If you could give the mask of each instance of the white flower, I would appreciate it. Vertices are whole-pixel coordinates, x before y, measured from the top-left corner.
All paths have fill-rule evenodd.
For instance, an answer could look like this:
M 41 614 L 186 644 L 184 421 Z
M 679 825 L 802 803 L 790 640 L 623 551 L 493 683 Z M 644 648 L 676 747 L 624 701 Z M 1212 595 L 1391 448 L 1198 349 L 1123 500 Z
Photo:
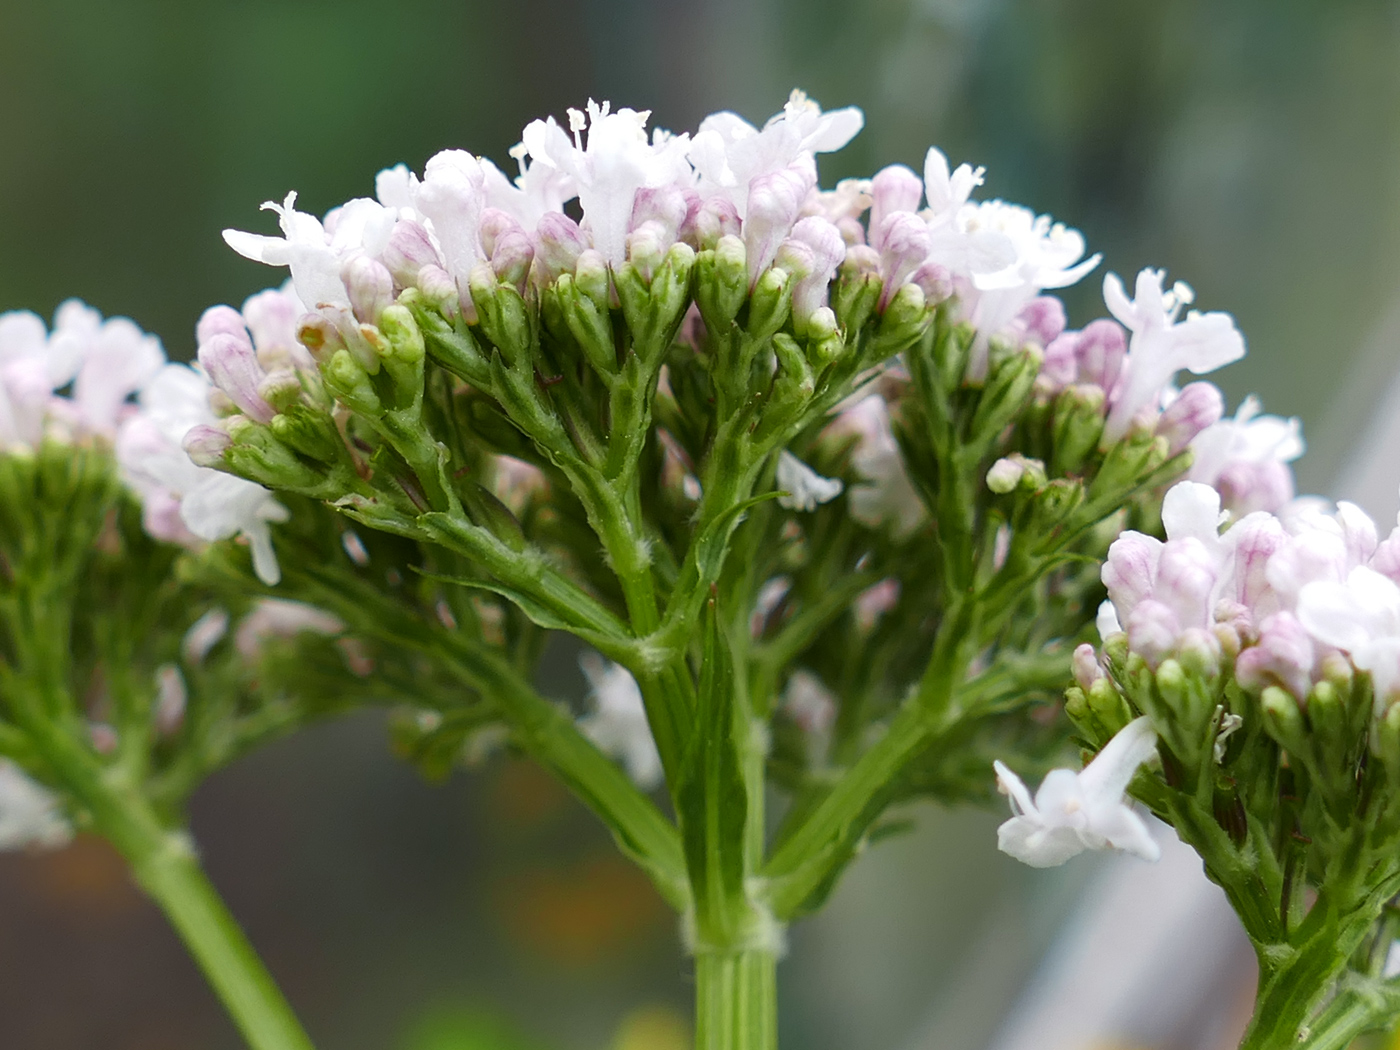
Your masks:
M 924 168 L 924 190 L 927 206 L 923 216 L 929 226 L 930 240 L 929 260 L 944 266 L 954 275 L 967 278 L 1000 272 L 1016 262 L 1016 249 L 1007 235 L 981 221 L 978 206 L 969 202 L 972 191 L 983 182 L 985 169 L 964 163 L 950 173 L 946 156 L 937 147 L 931 147 L 926 156 Z
M 864 116 L 856 106 L 825 113 L 800 90 L 793 91 L 782 112 L 769 119 L 761 131 L 731 111 L 715 113 L 703 120 L 687 151 L 699 179 L 699 189 L 703 197 L 722 196 L 733 204 L 741 220 L 747 217 L 750 183 L 756 178 L 782 171 L 797 163 L 806 168 L 813 167 L 813 153 L 839 151 L 863 128 Z
M 131 319 L 120 317 L 103 320 L 99 312 L 77 300 L 69 300 L 59 307 L 50 341 L 62 363 L 61 372 L 75 356 L 78 360 L 71 398 L 73 421 L 80 432 L 114 438 L 122 410 L 129 398 L 165 364 L 165 356 L 159 339 L 143 332 Z
M 1137 277 L 1134 299 L 1129 300 L 1120 279 L 1112 272 L 1104 278 L 1104 299 L 1110 311 L 1132 334 L 1116 390 L 1112 392 L 1112 406 L 1105 427 L 1105 441 L 1112 442 L 1124 435 L 1139 412 L 1160 402 L 1162 393 L 1177 373 L 1184 369 L 1201 376 L 1245 356 L 1245 343 L 1231 316 L 1222 312 L 1201 313 L 1191 310 L 1184 321 L 1176 321 L 1182 306 L 1195 299 L 1190 287 L 1179 281 L 1170 292 L 1163 291 L 1164 270 L 1143 269 Z
M 544 214 L 563 212 L 563 204 L 577 195 L 577 190 L 571 177 L 559 169 L 547 164 L 527 164 L 528 151 L 522 141 L 509 152 L 519 165 L 520 174 L 512 181 L 490 160 L 483 158 L 481 162 L 485 178 L 486 202 L 488 206 L 501 209 L 511 215 L 528 231 L 534 231 Z
M 535 162 L 530 171 L 539 166 L 555 169 L 572 180 L 596 250 L 614 267 L 626 260 L 626 243 L 637 190 L 688 181 L 691 176 L 685 156 L 689 143 L 687 135 L 673 136 L 657 129 L 648 143 L 645 127 L 651 112 L 623 108 L 614 113 L 607 101 L 600 105 L 590 99 L 586 114 L 577 110 L 568 110 L 572 140 L 553 119 L 532 121 L 521 134 L 524 150 Z
M 12 311 L 0 315 L 0 447 L 33 446 L 42 438 L 46 411 L 56 387 L 72 379 L 73 371 L 55 369 L 47 331 L 43 320 L 29 311 Z
M 785 449 L 779 456 L 776 472 L 776 486 L 786 494 L 778 496 L 778 504 L 789 510 L 814 511 L 819 504 L 824 504 L 838 497 L 843 489 L 842 481 L 823 477 Z
M 1350 570 L 1344 583 L 1325 580 L 1309 583 L 1302 588 L 1298 600 L 1298 620 L 1318 640 L 1348 653 L 1356 667 L 1371 674 L 1377 711 L 1381 712 L 1400 691 L 1400 585 L 1365 565 Z
M 1126 788 L 1139 767 L 1154 754 L 1157 737 L 1149 719 L 1143 715 L 1123 728 L 1081 772 L 1059 768 L 1048 773 L 1033 799 L 1020 778 L 999 761 L 994 764 L 1000 788 L 1009 798 L 1014 816 L 998 828 L 998 846 L 1004 852 L 1033 867 L 1056 867 L 1086 849 L 1118 848 L 1153 862 L 1161 855 L 1144 822 L 1124 800 Z
M 661 785 L 663 773 L 660 757 L 650 730 L 640 689 L 631 674 L 621 666 L 606 660 L 593 651 L 580 656 L 580 666 L 589 683 L 594 707 L 593 711 L 579 719 L 579 729 L 604 752 L 620 760 L 635 783 L 646 791 Z
M 126 481 L 143 502 L 143 521 L 147 531 L 158 540 L 186 543 L 195 538 L 213 542 L 242 534 L 250 544 L 255 571 L 262 581 L 272 586 L 281 578 L 271 539 L 269 523 L 287 520 L 288 512 L 267 490 L 253 482 L 195 464 L 182 447 L 184 439 L 197 427 L 211 428 L 216 421 L 208 403 L 210 385 L 204 376 L 188 366 L 171 364 L 162 368 L 138 394 L 139 411 L 123 424 L 116 438 L 116 455 Z
M 1187 478 L 1212 485 L 1221 492 L 1227 507 L 1239 517 L 1257 510 L 1274 512 L 1286 505 L 1294 496 L 1293 474 L 1289 464 L 1304 452 L 1300 420 L 1260 414 L 1260 402 L 1252 395 L 1243 401 L 1233 419 L 1223 419 L 1201 431 L 1190 443 L 1194 458 Z
M 1015 256 L 1010 264 L 995 272 L 971 272 L 971 288 L 966 292 L 968 317 L 977 331 L 968 366 L 967 376 L 974 380 L 984 379 L 987 372 L 988 340 L 1009 327 L 1023 308 L 1045 290 L 1067 287 L 1075 283 L 1099 264 L 1100 254 L 1081 261 L 1086 246 L 1082 235 L 1045 215 L 1038 216 L 1028 208 L 998 200 L 980 202 L 965 218 L 967 232 L 998 233 L 1009 242 Z
M 0 758 L 0 850 L 14 850 L 27 847 L 56 848 L 64 845 L 72 838 L 72 830 L 64 814 L 58 797 L 30 777 L 12 760 Z
M 207 611 L 196 620 L 187 631 L 182 641 L 181 649 L 182 655 L 186 662 L 193 666 L 199 666 L 211 650 L 226 634 L 229 624 L 229 614 L 222 608 L 215 608 Z

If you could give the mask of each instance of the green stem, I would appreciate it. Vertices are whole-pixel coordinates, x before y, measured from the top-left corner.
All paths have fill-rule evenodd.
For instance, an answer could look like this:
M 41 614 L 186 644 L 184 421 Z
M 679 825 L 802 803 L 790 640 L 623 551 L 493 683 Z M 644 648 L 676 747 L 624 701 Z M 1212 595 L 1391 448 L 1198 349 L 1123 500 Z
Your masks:
M 696 1050 L 777 1050 L 776 955 L 771 952 L 751 950 L 732 953 L 703 953 L 696 958 Z

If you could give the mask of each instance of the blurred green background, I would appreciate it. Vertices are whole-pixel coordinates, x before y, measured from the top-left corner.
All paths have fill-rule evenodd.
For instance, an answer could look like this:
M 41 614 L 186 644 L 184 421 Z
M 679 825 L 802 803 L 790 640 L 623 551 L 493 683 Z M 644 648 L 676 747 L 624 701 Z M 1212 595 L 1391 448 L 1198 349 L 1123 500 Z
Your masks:
M 223 247 L 222 227 L 271 228 L 256 206 L 295 187 L 311 212 L 369 192 L 377 169 L 458 145 L 502 162 L 526 120 L 595 98 L 654 110 L 654 123 L 682 131 L 722 107 L 761 122 L 799 85 L 826 106 L 861 105 L 867 129 L 842 155 L 823 159 L 824 182 L 899 161 L 918 167 L 928 143 L 989 168 L 986 193 L 1024 202 L 1080 228 L 1118 273 L 1158 264 L 1195 286 L 1201 308 L 1232 310 L 1252 345 L 1249 358 L 1220 377 L 1232 403 L 1253 391 L 1274 411 L 1302 416 L 1311 443 L 1300 484 L 1325 491 L 1394 370 L 1400 328 L 1400 4 L 1378 0 L 588 0 L 180 3 L 175 0 L 0 2 L 0 306 L 49 312 L 73 294 L 160 334 L 173 357 L 189 357 L 196 317 L 211 302 L 235 302 L 278 278 Z M 215 779 L 197 798 L 194 821 L 211 869 L 323 1046 L 340 1050 L 675 1049 L 690 987 L 669 916 L 582 812 L 530 766 L 504 761 L 431 787 L 391 760 L 377 719 L 365 717 L 286 742 Z M 821 919 L 798 928 L 782 977 L 785 1045 L 822 1050 L 983 1046 L 1092 863 L 1035 874 L 994 853 L 995 814 L 927 812 L 916 833 L 865 858 Z M 0 1043 L 39 1050 L 233 1048 L 237 1039 L 167 931 L 100 845 L 86 841 L 54 856 L 0 858 Z M 1099 273 L 1066 296 L 1078 323 L 1099 313 Z M 583 686 L 566 664 L 544 687 L 576 698 Z

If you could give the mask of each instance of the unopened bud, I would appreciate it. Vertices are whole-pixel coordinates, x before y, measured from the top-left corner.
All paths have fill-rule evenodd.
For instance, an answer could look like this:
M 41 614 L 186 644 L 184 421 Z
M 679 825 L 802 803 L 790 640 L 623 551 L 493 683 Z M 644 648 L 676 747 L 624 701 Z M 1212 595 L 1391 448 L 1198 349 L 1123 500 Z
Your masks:
M 354 315 L 361 323 L 376 324 L 381 311 L 393 301 L 393 277 L 385 266 L 367 255 L 360 254 L 348 259 L 341 269 L 341 276 L 349 297 Z
M 774 267 L 765 271 L 754 286 L 750 301 L 747 330 L 752 339 L 759 341 L 769 338 L 780 329 L 787 319 L 791 303 L 791 277 L 784 269 Z
M 226 333 L 216 333 L 199 347 L 198 361 L 214 384 L 220 389 L 249 417 L 265 424 L 276 412 L 258 393 L 258 387 L 263 378 L 263 372 L 251 343 L 245 335 L 242 339 Z
M 198 424 L 187 431 L 182 442 L 182 447 L 191 460 L 198 465 L 207 468 L 217 468 L 223 465 L 224 453 L 232 446 L 232 439 L 226 431 L 206 424 Z
M 550 283 L 564 273 L 573 274 L 581 254 L 588 249 L 588 240 L 579 226 L 573 219 L 561 212 L 546 212 L 541 218 L 536 230 L 536 260 L 545 282 Z
M 1073 654 L 1072 665 L 1074 678 L 1081 688 L 1087 692 L 1091 689 L 1096 682 L 1105 677 L 1096 652 L 1092 645 L 1085 643 L 1077 647 Z
M 258 394 L 278 412 L 285 411 L 288 407 L 301 401 L 303 389 L 300 379 L 295 372 L 289 369 L 279 369 L 266 375 L 258 386 Z
M 877 173 L 871 180 L 870 189 L 871 198 L 870 225 L 872 232 L 880 229 L 886 218 L 895 213 L 916 213 L 923 191 L 923 182 L 912 170 L 903 165 L 889 165 Z
M 660 264 L 669 245 L 665 229 L 661 222 L 653 220 L 645 222 L 633 229 L 627 238 L 627 248 L 628 260 L 645 283 L 649 284 L 655 270 Z
M 1156 433 L 1168 439 L 1170 455 L 1175 455 L 1187 447 L 1201 431 L 1219 421 L 1224 411 L 1223 395 L 1212 382 L 1198 381 L 1187 385 L 1163 412 L 1156 425 Z
M 418 285 L 418 276 L 423 267 L 429 265 L 440 266 L 440 260 L 425 227 L 417 221 L 402 218 L 395 225 L 385 248 L 379 258 L 390 273 L 397 287 L 402 289 Z
M 502 232 L 496 239 L 495 250 L 491 256 L 491 266 L 499 280 L 510 284 L 522 290 L 534 256 L 534 247 L 528 235 L 519 226 Z
M 487 207 L 481 211 L 478 227 L 478 235 L 483 252 L 488 259 L 493 258 L 498 250 L 500 238 L 505 234 L 518 231 L 523 232 L 522 228 L 514 217 L 502 209 Z
M 580 291 L 602 306 L 609 302 L 609 275 L 607 263 L 601 253 L 593 249 L 588 249 L 579 254 L 574 273 L 576 284 Z
M 183 723 L 187 702 L 187 693 L 185 683 L 178 667 L 172 664 L 166 664 L 157 669 L 156 676 L 156 698 L 152 713 L 152 721 L 158 735 L 167 738 L 175 734 Z
M 880 277 L 880 255 L 867 246 L 853 246 L 848 248 L 845 258 L 839 270 L 832 305 L 841 326 L 852 335 L 860 329 L 873 314 L 882 292 Z
M 1077 473 L 1091 452 L 1097 447 L 1103 432 L 1105 396 L 1101 388 L 1091 385 L 1073 385 L 1064 389 L 1056 399 L 1052 423 L 1053 467 L 1056 474 Z
M 383 408 L 366 371 L 347 350 L 338 350 L 323 367 L 323 378 L 328 388 L 337 399 L 353 412 L 372 417 L 382 415 Z
M 216 335 L 220 334 L 233 336 L 247 342 L 249 337 L 244 318 L 240 312 L 227 305 L 218 305 L 206 309 L 197 322 L 196 335 L 197 344 L 203 345 Z
M 685 218 L 678 233 L 680 239 L 691 245 L 697 252 L 715 248 L 722 237 L 729 236 L 737 237 L 742 229 L 736 208 L 728 198 L 714 197 L 702 200 L 697 197 L 690 204 Z

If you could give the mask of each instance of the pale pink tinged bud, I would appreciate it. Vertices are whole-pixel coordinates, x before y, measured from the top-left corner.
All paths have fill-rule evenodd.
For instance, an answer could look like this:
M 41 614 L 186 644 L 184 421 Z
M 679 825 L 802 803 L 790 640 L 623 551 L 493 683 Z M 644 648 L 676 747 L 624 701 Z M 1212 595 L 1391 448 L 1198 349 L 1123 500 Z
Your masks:
M 427 300 L 432 303 L 446 316 L 455 316 L 461 311 L 463 303 L 461 299 L 457 283 L 453 277 L 437 265 L 429 264 L 420 269 L 417 279 L 417 286 Z M 474 308 L 471 313 L 468 317 L 469 322 L 475 318 Z
M 198 361 L 214 384 L 221 390 L 249 417 L 261 423 L 269 422 L 277 412 L 256 392 L 263 377 L 263 372 L 251 343 L 245 336 L 241 341 L 233 335 L 218 333 L 199 346 Z
M 259 384 L 258 389 L 259 396 L 279 411 L 284 411 L 293 404 L 301 400 L 303 389 L 300 379 L 294 370 L 284 368 L 274 370 L 268 373 Z
M 184 680 L 178 668 L 169 663 L 158 668 L 156 676 L 157 693 L 152 715 L 153 724 L 159 736 L 168 737 L 177 732 L 183 722 L 187 703 L 187 694 Z
M 425 227 L 416 220 L 401 219 L 396 223 L 380 258 L 394 279 L 396 286 L 401 289 L 415 286 L 421 269 L 428 265 L 441 265 L 441 261 Z
M 1235 676 L 1243 688 L 1257 692 L 1270 684 L 1279 684 L 1300 700 L 1305 699 L 1311 689 L 1316 658 L 1314 643 L 1305 628 L 1290 612 L 1280 612 L 1266 619 L 1261 626 L 1258 644 L 1240 653 L 1235 665 Z
M 495 254 L 499 238 L 507 232 L 523 229 L 513 216 L 501 209 L 488 207 L 482 210 L 478 228 L 481 247 L 487 259 Z
M 872 234 L 872 242 L 877 249 L 882 247 L 880 230 L 886 217 L 898 212 L 913 213 L 917 211 L 923 192 L 923 180 L 905 165 L 890 165 L 876 174 L 871 181 L 870 191 L 872 200 L 870 211 L 870 227 Z
M 1077 349 L 1080 381 L 1097 385 L 1111 395 L 1119 377 L 1127 350 L 1127 341 L 1123 328 L 1115 322 L 1107 319 L 1101 319 L 1092 322 L 1081 331 Z
M 546 212 L 541 218 L 535 234 L 536 260 L 547 284 L 563 273 L 572 273 L 576 267 L 580 254 L 589 248 L 589 240 L 577 223 L 571 217 L 559 212 Z
M 815 265 L 815 256 L 809 245 L 788 237 L 780 244 L 773 260 L 773 265 L 782 268 L 795 278 L 799 279 L 811 273 Z
M 347 555 L 356 566 L 362 568 L 368 566 L 370 562 L 370 555 L 361 538 L 352 530 L 348 530 L 342 534 L 342 545 Z
M 491 257 L 491 266 L 498 279 L 512 284 L 518 289 L 522 288 L 534 255 L 534 246 L 530 238 L 523 229 L 518 227 L 503 232 L 496 238 L 495 249 Z
M 1400 585 L 1400 528 L 1397 528 L 1387 539 L 1379 544 L 1369 561 L 1369 567 Z
M 348 259 L 341 269 L 341 276 L 349 297 L 355 318 L 364 324 L 376 324 L 382 311 L 393 303 L 393 278 L 389 270 L 381 263 L 366 255 L 361 254 Z
M 1276 554 L 1289 543 L 1289 537 L 1278 519 L 1268 514 L 1255 513 L 1247 516 L 1230 529 L 1225 538 L 1234 548 L 1233 566 L 1234 576 L 1231 582 L 1233 599 L 1246 606 L 1255 622 L 1277 610 L 1278 597 L 1269 582 L 1268 566 Z
M 1087 693 L 1097 681 L 1106 677 L 1098 658 L 1096 651 L 1092 645 L 1085 643 L 1077 647 L 1074 652 L 1072 664 L 1074 677 L 1077 684 Z
M 809 187 L 809 181 L 798 171 L 789 168 L 753 178 L 750 183 L 747 208 L 742 230 L 745 244 L 751 289 L 771 264 L 779 246 L 791 231 L 800 213 L 801 204 Z
M 1184 450 L 1201 431 L 1219 421 L 1223 414 L 1224 406 L 1223 396 L 1215 385 L 1209 382 L 1201 381 L 1188 384 L 1163 412 L 1156 425 L 1156 434 L 1168 437 L 1169 445 L 1169 454 L 1174 455 Z
M 663 251 L 676 241 L 678 234 L 688 215 L 690 200 L 685 189 L 673 183 L 664 186 L 639 189 L 634 198 L 630 229 L 634 229 L 646 223 L 658 223 L 666 243 Z
M 1198 538 L 1189 537 L 1168 542 L 1163 548 L 1159 559 L 1154 597 L 1172 608 L 1183 627 L 1208 627 L 1212 621 L 1211 596 L 1218 578 L 1217 559 Z
M 688 211 L 677 236 L 696 250 L 713 249 L 722 236 L 739 236 L 742 227 L 738 212 L 732 201 L 724 197 L 713 197 L 702 200 L 697 197 L 689 201 Z
M 1195 658 L 1194 662 L 1204 665 L 1214 672 L 1219 670 L 1222 653 L 1221 643 L 1213 630 L 1199 627 L 1189 627 L 1180 632 L 1176 645 L 1176 654 L 1183 658 Z
M 928 257 L 931 242 L 928 224 L 911 212 L 896 212 L 886 217 L 875 230 L 873 240 L 880 253 L 883 287 L 878 309 L 883 311 L 907 280 Z
M 1043 348 L 1047 347 L 1064 332 L 1067 320 L 1063 302 L 1056 296 L 1038 296 L 1025 305 L 1017 316 L 1017 320 L 1024 329 L 1026 338 L 1036 343 Z
M 663 224 L 658 221 L 651 220 L 643 223 L 628 234 L 626 243 L 628 260 L 645 281 L 650 281 L 656 267 L 660 265 L 669 246 Z
M 1054 392 L 1075 384 L 1079 377 L 1079 347 L 1083 336 L 1082 332 L 1073 331 L 1064 333 L 1049 343 L 1045 348 L 1039 379 L 1043 386 Z
M 1108 591 L 1111 600 L 1121 616 L 1130 615 L 1134 607 L 1151 594 L 1163 545 L 1159 540 L 1130 530 L 1124 533 L 1112 543 L 1101 572 L 1101 578 Z
M 795 325 L 800 329 L 808 326 L 816 312 L 826 306 L 830 283 L 846 255 L 847 246 L 838 229 L 828 221 L 819 217 L 809 217 L 800 220 L 794 227 L 791 240 L 806 245 L 810 251 L 811 260 L 809 270 L 795 283 L 792 294 L 792 308 Z
M 207 396 L 207 403 L 212 413 L 220 419 L 238 416 L 242 418 L 237 405 L 221 390 L 215 387 L 211 387 Z
M 216 335 L 222 334 L 231 336 L 250 343 L 249 334 L 242 314 L 230 306 L 224 305 L 216 305 L 205 310 L 197 323 L 196 330 L 197 344 L 202 346 Z
M 345 348 L 344 341 L 335 326 L 326 318 L 318 313 L 307 313 L 302 316 L 297 323 L 296 337 L 298 342 L 308 350 L 316 361 L 321 362 L 327 361 L 337 350 Z
M 1141 656 L 1154 668 L 1175 649 L 1180 631 L 1180 626 L 1173 611 L 1161 602 L 1146 600 L 1137 605 L 1130 616 L 1126 627 L 1131 651 Z
M 1263 511 L 1273 513 L 1284 507 L 1295 495 L 1293 473 L 1288 464 L 1273 459 L 1261 462 L 1238 461 L 1227 465 L 1215 480 L 1214 486 L 1221 494 L 1222 504 L 1235 514 L 1240 515 Z
M 201 467 L 216 468 L 222 465 L 224 453 L 232 446 L 232 439 L 225 431 L 206 424 L 200 424 L 191 428 L 183 438 L 182 447 L 192 461 Z
M 909 278 L 909 282 L 918 286 L 924 292 L 926 303 L 931 306 L 946 301 L 952 296 L 954 288 L 952 276 L 945 266 L 932 262 L 925 262 L 917 268 Z
M 1223 598 L 1217 602 L 1212 614 L 1217 629 L 1226 629 L 1234 635 L 1237 643 L 1242 639 L 1251 639 L 1255 636 L 1254 623 L 1255 618 L 1250 608 L 1243 603 Z M 1238 644 L 1234 647 L 1238 650 Z
M 576 282 L 580 290 L 598 302 L 602 302 L 609 295 L 610 279 L 607 261 L 599 251 L 589 248 L 580 254 L 574 272 Z
M 305 359 L 297 344 L 297 323 L 303 307 L 292 291 L 279 289 L 269 289 L 250 296 L 243 304 L 242 315 L 260 359 L 264 360 L 265 352 L 290 351 L 296 356 Z

